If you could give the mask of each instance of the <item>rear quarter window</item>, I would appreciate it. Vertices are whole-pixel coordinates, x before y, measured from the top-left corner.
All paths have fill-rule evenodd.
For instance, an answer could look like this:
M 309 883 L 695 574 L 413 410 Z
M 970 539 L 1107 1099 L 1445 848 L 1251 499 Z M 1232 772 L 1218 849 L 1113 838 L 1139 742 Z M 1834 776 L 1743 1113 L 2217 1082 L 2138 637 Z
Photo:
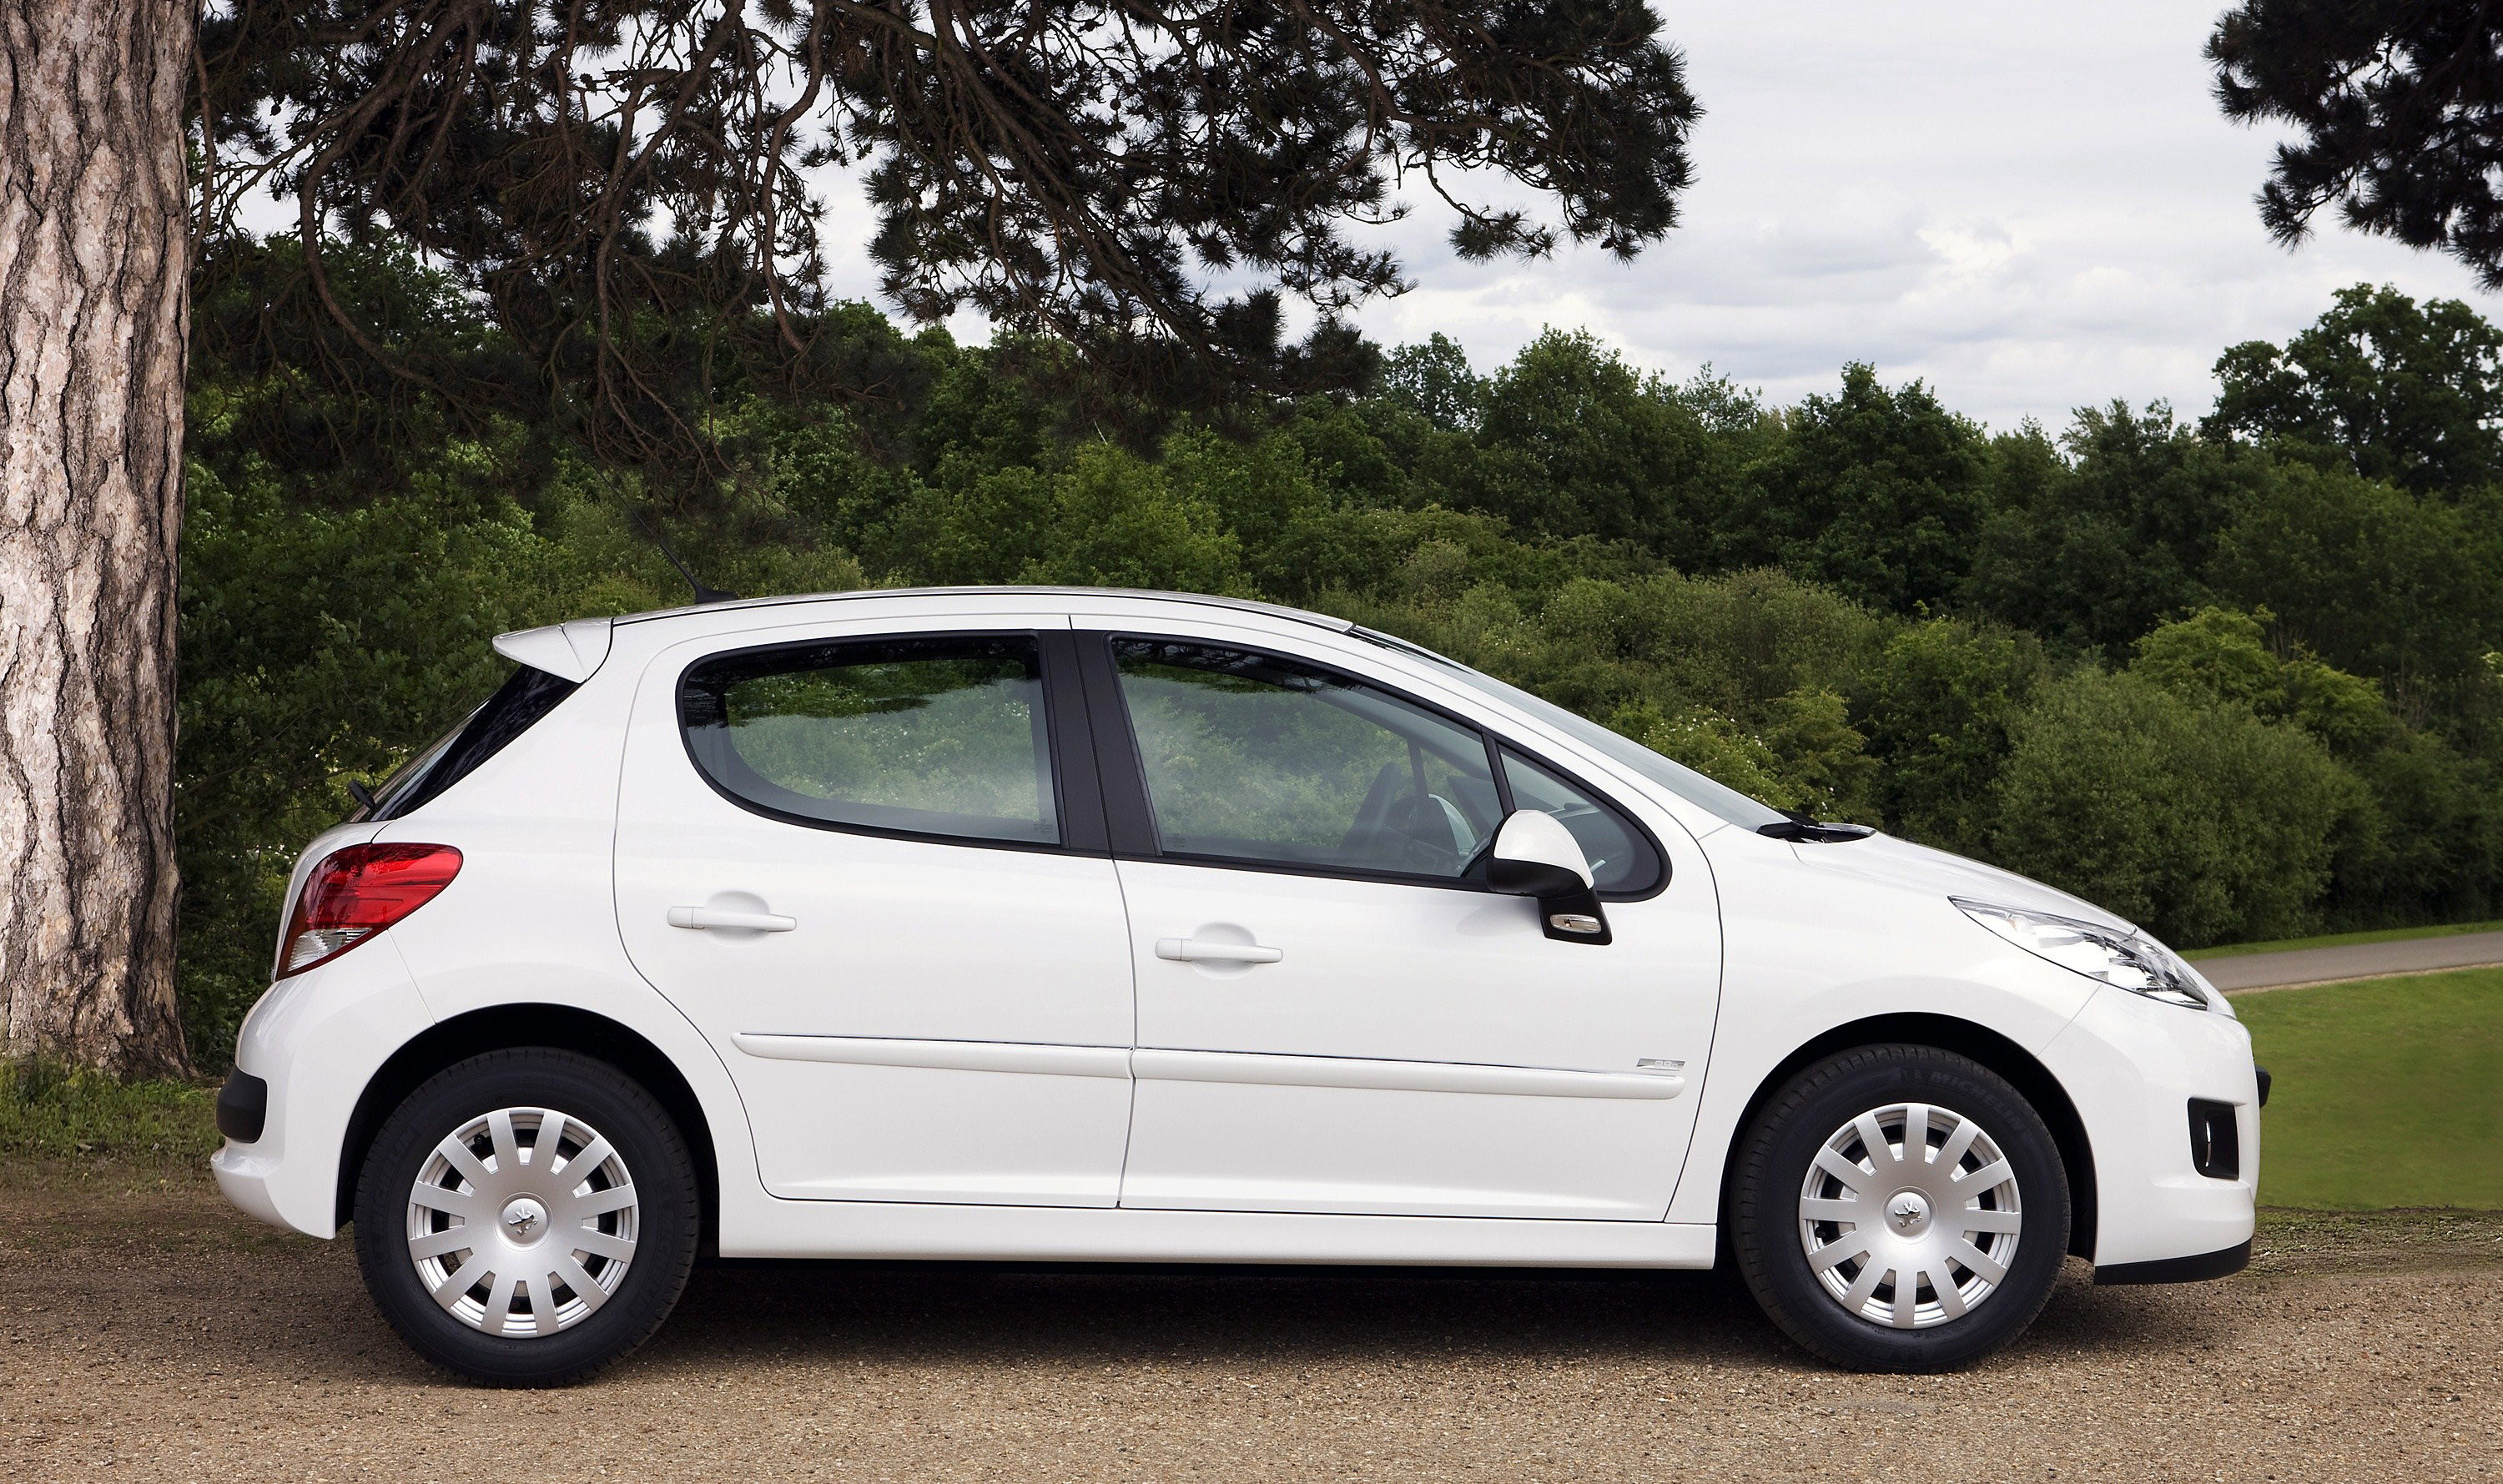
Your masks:
M 362 818 L 384 821 L 403 817 L 444 793 L 535 725 L 578 688 L 576 683 L 531 667 L 522 666 L 463 723 L 390 778 L 375 797 L 375 807 Z

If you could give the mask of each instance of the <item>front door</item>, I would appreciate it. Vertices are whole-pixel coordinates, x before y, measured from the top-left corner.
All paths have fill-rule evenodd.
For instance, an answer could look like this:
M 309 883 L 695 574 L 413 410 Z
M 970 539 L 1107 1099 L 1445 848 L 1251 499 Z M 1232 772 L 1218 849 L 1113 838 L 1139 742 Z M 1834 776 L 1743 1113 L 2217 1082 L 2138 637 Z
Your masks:
M 1323 665 L 1204 639 L 1116 636 L 1091 653 L 1098 696 L 1116 691 L 1127 727 L 1104 725 L 1107 791 L 1126 766 L 1143 776 L 1153 858 L 1120 861 L 1138 979 L 1137 1103 L 1121 1198 L 1124 1207 L 1642 1220 L 1662 1218 L 1683 1160 L 1711 1034 L 1719 975 L 1718 911 L 1698 858 L 1690 880 L 1672 880 L 1657 838 L 1589 787 L 1461 721 Z M 1508 807 L 1544 809 L 1565 822 L 1592 860 L 1614 933 L 1608 945 L 1556 941 L 1541 932 L 1536 903 L 1485 890 L 1482 853 Z
M 917 635 L 825 633 L 678 646 L 650 665 L 630 729 L 616 842 L 616 905 L 625 945 L 638 968 L 710 1037 L 741 1090 L 766 1190 L 784 1197 L 1103 1206 L 1115 1200 L 1130 1110 L 1131 970 L 1118 884 L 1107 856 L 1083 738 L 1053 735 L 1044 657 L 1070 644 L 1062 630 Z

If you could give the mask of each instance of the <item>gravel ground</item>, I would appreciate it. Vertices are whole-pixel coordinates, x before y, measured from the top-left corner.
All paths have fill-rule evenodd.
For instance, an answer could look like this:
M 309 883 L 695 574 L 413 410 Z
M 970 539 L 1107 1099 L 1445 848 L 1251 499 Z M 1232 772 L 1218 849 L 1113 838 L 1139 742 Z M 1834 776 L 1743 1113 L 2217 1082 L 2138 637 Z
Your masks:
M 1572 1276 L 1327 1270 L 1183 1274 L 918 1266 L 703 1268 L 656 1342 L 590 1386 L 555 1393 L 489 1393 L 445 1380 L 403 1351 L 364 1300 L 348 1245 L 292 1238 L 236 1217 L 199 1181 L 17 1171 L 0 1180 L 0 1479 L 1467 1479 L 2345 1480 L 2503 1479 L 2503 1216 L 2273 1217 L 2253 1270 L 2229 1282 L 2162 1289 L 2092 1289 L 2079 1265 L 2021 1344 L 1967 1373 L 1927 1379 L 1857 1376 L 1825 1369 L 1780 1340 L 1734 1287 L 1709 1275 Z

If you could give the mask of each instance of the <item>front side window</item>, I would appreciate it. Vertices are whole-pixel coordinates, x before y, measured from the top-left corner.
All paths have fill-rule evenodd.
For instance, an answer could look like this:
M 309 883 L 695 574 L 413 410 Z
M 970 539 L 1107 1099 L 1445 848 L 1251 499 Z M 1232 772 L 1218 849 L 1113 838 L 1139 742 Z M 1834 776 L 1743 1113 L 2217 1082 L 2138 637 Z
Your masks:
M 1190 642 L 1122 638 L 1113 642 L 1116 670 L 1136 740 L 1160 847 L 1164 852 L 1320 869 L 1459 879 L 1468 873 L 1503 816 L 1482 735 L 1379 690 L 1320 669 L 1277 658 Z
M 715 656 L 689 668 L 679 690 L 681 721 L 695 762 L 714 784 L 743 802 L 803 822 L 992 841 L 1051 844 L 1059 841 L 1038 646 L 1031 635 L 891 639 L 825 643 Z
M 1539 719 L 1582 744 L 1719 818 L 1749 830 L 1789 820 L 1789 816 L 1676 761 L 1614 730 L 1520 689 L 1404 641 L 1359 629 L 1356 634 L 1372 642 L 1427 659 L 1447 669 L 1451 677 Z

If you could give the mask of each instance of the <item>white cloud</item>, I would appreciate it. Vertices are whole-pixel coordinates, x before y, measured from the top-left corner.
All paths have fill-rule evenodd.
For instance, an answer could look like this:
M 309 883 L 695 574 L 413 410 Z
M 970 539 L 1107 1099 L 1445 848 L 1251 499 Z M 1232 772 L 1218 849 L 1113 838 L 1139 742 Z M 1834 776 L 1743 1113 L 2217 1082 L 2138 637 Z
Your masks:
M 2005 428 L 2031 415 L 2058 426 L 2078 404 L 2164 398 L 2193 416 L 2212 402 L 2212 364 L 2229 343 L 2285 336 L 2320 314 L 2335 287 L 2367 280 L 2494 308 L 2458 264 L 2328 227 L 2292 254 L 2268 240 L 2251 206 L 2274 138 L 2227 125 L 2216 114 L 2201 51 L 2214 12 L 2157 0 L 2058 8 L 1941 1 L 1800 0 L 1792 5 L 1664 8 L 1667 34 L 1688 52 L 1691 82 L 1708 112 L 1694 140 L 1697 176 L 1679 230 L 1630 267 L 1577 250 L 1541 264 L 1470 265 L 1452 258 L 1426 212 L 1398 230 L 1417 292 L 1367 307 L 1360 320 L 1374 336 L 1399 342 L 1440 330 L 1461 341 L 1482 366 L 1504 358 L 1546 323 L 1588 328 L 1643 363 L 1680 376 L 1704 362 L 1781 400 L 1832 388 L 1844 360 L 1869 360 L 1891 381 L 1924 378 L 1952 405 Z

